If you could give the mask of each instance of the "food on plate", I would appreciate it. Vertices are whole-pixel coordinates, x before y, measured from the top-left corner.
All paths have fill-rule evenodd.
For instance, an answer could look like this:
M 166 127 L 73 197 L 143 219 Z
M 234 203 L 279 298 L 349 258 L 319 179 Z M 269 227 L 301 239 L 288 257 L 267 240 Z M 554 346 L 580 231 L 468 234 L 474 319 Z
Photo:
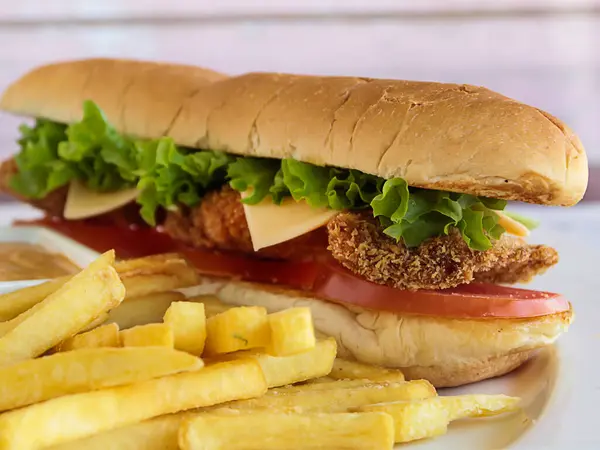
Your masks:
M 127 329 L 139 325 L 150 323 L 160 323 L 166 311 L 173 302 L 185 300 L 185 295 L 180 292 L 170 291 L 159 292 L 138 297 L 129 298 L 118 307 L 110 311 L 105 321 L 118 324 L 121 329 Z
M 232 400 L 248 398 L 264 394 L 267 388 L 259 364 L 250 360 L 220 363 L 200 370 L 170 375 L 138 383 L 64 396 L 0 414 L 0 446 L 5 449 L 23 450 L 43 447 L 89 436 L 102 431 L 137 422 L 154 417 L 193 408 L 204 407 Z
M 518 399 L 504 396 L 473 395 L 439 398 L 433 385 L 425 380 L 405 381 L 400 371 L 336 359 L 338 347 L 334 338 L 316 339 L 310 309 L 298 307 L 268 315 L 262 307 L 230 307 L 206 320 L 205 307 L 224 308 L 215 297 L 205 295 L 187 298 L 165 292 L 122 303 L 108 314 L 100 310 L 87 323 L 91 330 L 63 340 L 54 353 L 43 356 L 29 355 L 23 360 L 0 367 L 0 448 L 26 450 L 49 448 L 56 450 L 107 448 L 118 450 L 141 448 L 148 450 L 209 447 L 254 448 L 282 448 L 292 438 L 295 446 L 322 448 L 392 448 L 394 441 L 405 442 L 443 434 L 451 421 L 513 412 L 518 409 Z M 84 277 L 103 279 L 107 268 L 114 270 L 114 253 L 108 252 L 49 296 L 8 323 L 8 333 L 37 316 L 38 340 L 45 341 L 56 334 L 56 314 L 39 315 L 52 303 L 48 300 L 61 295 Z M 217 354 L 201 348 L 209 334 L 206 324 L 216 318 L 216 331 L 210 337 L 214 349 L 231 345 L 231 334 L 248 335 L 253 342 L 261 342 L 261 347 Z M 156 318 L 156 310 L 165 311 L 162 323 L 143 323 L 119 332 L 119 320 L 101 325 L 101 320 L 138 315 L 132 304 L 142 310 L 153 300 L 160 303 L 151 316 L 141 314 L 143 319 Z M 278 356 L 273 355 L 273 339 L 279 339 Z M 97 300 L 83 296 L 78 299 L 93 306 Z M 120 336 L 124 347 L 97 347 L 101 345 L 120 345 Z M 121 307 L 129 308 L 126 313 L 114 314 Z
M 268 320 L 270 331 L 270 340 L 268 351 L 271 355 L 278 356 L 287 356 L 307 351 L 315 347 L 316 340 L 314 330 L 312 317 L 310 309 L 305 307 L 297 307 L 284 310 L 268 315 Z
M 243 307 L 233 308 L 209 318 L 206 323 L 206 339 L 205 350 L 207 354 L 217 354 L 226 353 L 255 348 L 265 348 L 270 342 L 271 338 L 266 309 L 261 307 Z
M 356 379 L 361 380 L 366 379 L 374 381 L 382 380 L 393 381 L 404 381 L 404 375 L 400 370 L 388 369 L 371 365 L 364 364 L 353 361 L 345 360 L 341 358 L 336 358 L 331 371 L 328 375 L 329 378 L 341 380 L 346 379 Z
M 460 385 L 508 373 L 567 330 L 574 316 L 570 303 L 559 294 L 512 288 L 501 284 L 527 281 L 557 263 L 559 255 L 550 246 L 526 242 L 532 223 L 506 210 L 510 201 L 569 206 L 581 200 L 587 185 L 587 158 L 580 140 L 566 124 L 549 114 L 481 87 L 441 83 L 257 73 L 229 77 L 199 68 L 117 60 L 97 59 L 59 63 L 37 68 L 12 84 L 0 100 L 2 110 L 37 119 L 34 125 L 21 127 L 20 152 L 0 168 L 0 184 L 5 191 L 46 211 L 55 219 L 41 222 L 99 250 L 114 248 L 122 258 L 178 251 L 194 264 L 204 281 L 222 280 L 217 296 L 225 303 L 266 308 L 271 313 L 296 306 L 309 307 L 318 332 L 337 338 L 340 356 L 366 364 L 402 369 L 407 379 L 425 378 L 438 387 Z M 226 352 L 244 348 L 229 345 Z M 66 83 L 74 89 L 58 89 Z
M 120 261 L 114 266 L 126 289 L 126 298 L 132 298 L 193 286 L 200 282 L 195 271 L 181 256 L 173 254 L 161 254 L 142 258 Z M 9 321 L 32 307 L 57 290 L 72 277 L 65 276 L 34 286 L 0 295 L 0 320 Z
M 330 413 L 347 411 L 362 405 L 403 400 L 422 399 L 435 396 L 437 391 L 427 380 L 417 380 L 405 382 L 376 382 L 368 380 L 339 380 L 328 383 L 320 383 L 270 389 L 264 396 L 247 400 L 241 400 L 228 404 L 226 408 L 249 410 L 261 410 L 265 409 L 292 412 L 326 412 Z
M 172 303 L 166 311 L 164 315 L 164 323 L 170 327 L 174 336 L 174 345 L 176 349 L 182 350 L 192 354 L 201 355 L 204 349 L 206 338 L 206 318 L 204 304 L 195 302 L 190 302 L 178 301 Z
M 54 278 L 74 273 L 81 269 L 67 257 L 63 254 L 50 251 L 40 245 L 23 242 L 0 242 L 0 281 L 8 281 L 42 279 Z
M 119 326 L 115 323 L 109 323 L 109 324 L 97 326 L 88 331 L 77 334 L 72 337 L 65 340 L 58 345 L 58 351 L 68 351 L 85 348 L 116 347 L 120 347 L 121 343 L 119 331 Z M 103 322 L 108 318 L 104 318 Z
M 335 448 L 353 450 L 368 450 L 391 449 L 393 445 L 394 431 L 393 422 L 388 414 L 376 413 L 301 414 L 280 414 L 265 412 L 248 414 L 202 414 L 185 420 L 179 431 L 179 445 L 182 450 L 191 450 L 246 449 L 250 448 L 271 449 L 330 449 Z
M 0 400 L 0 411 L 5 411 L 67 395 L 110 387 L 141 382 L 162 376 L 201 369 L 203 365 L 202 360 L 183 352 L 156 347 L 144 348 L 106 348 L 80 349 L 27 360 L 5 367 L 0 368 L 0 377 L 2 393 Z
M 160 323 L 152 323 L 150 324 L 140 325 L 124 330 L 120 331 L 121 342 L 124 347 L 151 346 L 158 346 L 172 348 L 174 347 L 174 334 L 172 329 L 169 325 Z
M 356 410 L 366 412 L 384 412 L 392 416 L 394 420 L 395 436 L 395 443 L 401 443 L 438 436 L 446 433 L 448 425 L 452 421 L 466 418 L 490 416 L 518 410 L 519 399 L 502 395 L 467 395 L 452 397 L 434 397 L 418 401 L 404 401 L 363 406 Z
M 109 251 L 99 257 L 87 267 L 42 301 L 10 321 L 1 323 L 0 332 L 0 367 L 38 356 L 79 332 L 99 315 L 117 306 L 125 297 L 125 288 L 113 266 L 115 252 Z
M 273 356 L 262 350 L 254 350 L 240 351 L 219 356 L 219 359 L 244 359 L 248 358 L 256 360 L 260 365 L 269 388 L 279 387 L 309 380 L 317 379 L 330 373 L 335 362 L 337 346 L 333 338 L 319 340 L 312 349 L 289 356 Z

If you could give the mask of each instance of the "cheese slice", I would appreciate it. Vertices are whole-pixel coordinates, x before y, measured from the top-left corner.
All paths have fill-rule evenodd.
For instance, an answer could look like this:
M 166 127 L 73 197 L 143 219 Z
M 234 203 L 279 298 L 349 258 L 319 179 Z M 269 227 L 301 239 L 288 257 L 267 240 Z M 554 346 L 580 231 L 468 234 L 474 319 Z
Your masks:
M 501 226 L 505 229 L 507 233 L 520 237 L 526 237 L 530 235 L 530 230 L 526 226 L 510 217 L 500 211 L 495 211 L 499 218 L 498 223 Z
M 285 198 L 281 205 L 274 204 L 270 197 L 255 205 L 243 205 L 244 210 L 253 245 L 255 251 L 287 241 L 309 232 L 326 224 L 338 211 L 324 208 L 314 208 L 302 201 L 298 202 L 290 198 Z
M 139 196 L 139 191 L 135 188 L 128 189 L 112 192 L 101 193 L 90 190 L 82 183 L 78 181 L 72 181 L 69 188 L 63 213 L 64 217 L 69 220 L 74 220 L 92 217 L 117 209 L 135 200 Z

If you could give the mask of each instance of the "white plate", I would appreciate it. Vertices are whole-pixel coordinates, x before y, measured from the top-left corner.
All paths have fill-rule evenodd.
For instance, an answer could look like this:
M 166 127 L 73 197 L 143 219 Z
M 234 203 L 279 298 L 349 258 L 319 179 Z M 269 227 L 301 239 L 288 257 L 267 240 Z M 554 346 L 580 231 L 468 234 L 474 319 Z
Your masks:
M 433 450 L 473 449 L 480 450 L 509 448 L 521 450 L 532 449 L 600 449 L 600 419 L 596 416 L 600 403 L 600 328 L 597 321 L 600 316 L 600 240 L 597 235 L 600 230 L 600 205 L 585 205 L 569 209 L 526 207 L 516 209 L 542 221 L 541 227 L 533 233 L 532 240 L 556 247 L 561 256 L 561 263 L 547 274 L 537 278 L 530 288 L 561 292 L 573 302 L 577 317 L 569 333 L 561 337 L 558 344 L 543 351 L 527 365 L 507 376 L 456 389 L 442 390 L 441 395 L 461 393 L 503 393 L 523 397 L 524 413 L 504 417 L 467 421 L 452 424 L 447 435 L 430 440 L 397 447 Z M 0 225 L 7 225 L 16 218 L 36 216 L 32 209 L 21 205 L 16 207 L 0 207 Z M 56 239 L 57 244 L 62 246 L 63 239 Z

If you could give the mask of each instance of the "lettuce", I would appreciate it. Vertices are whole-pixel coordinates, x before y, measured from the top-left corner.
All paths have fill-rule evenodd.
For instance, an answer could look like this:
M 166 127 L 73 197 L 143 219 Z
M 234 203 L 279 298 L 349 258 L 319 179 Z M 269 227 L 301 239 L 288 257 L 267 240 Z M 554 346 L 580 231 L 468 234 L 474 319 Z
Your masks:
M 141 191 L 138 201 L 144 221 L 155 226 L 157 208 L 172 209 L 185 205 L 191 207 L 198 204 L 205 193 L 228 182 L 233 189 L 248 193 L 242 201 L 247 204 L 256 204 L 268 197 L 278 205 L 287 196 L 315 207 L 325 207 L 337 210 L 371 209 L 384 228 L 384 233 L 412 248 L 431 237 L 447 234 L 453 229 L 458 229 L 469 248 L 486 251 L 504 231 L 494 210 L 504 210 L 506 201 L 446 192 L 411 188 L 402 178 L 384 179 L 355 170 L 319 166 L 290 159 L 282 160 L 235 156 L 217 151 L 180 148 L 168 137 L 152 140 L 134 140 L 120 134 L 107 121 L 101 110 L 90 100 L 83 104 L 83 120 L 67 126 L 40 119 L 33 127 L 21 126 L 20 153 L 15 157 L 20 172 L 11 179 L 11 188 L 28 198 L 40 198 L 75 179 L 83 180 L 92 190 L 113 191 L 136 185 Z M 519 221 L 531 227 L 532 222 L 519 216 Z
M 217 187 L 225 183 L 226 172 L 228 165 L 234 161 L 234 157 L 221 152 L 211 151 L 191 151 L 177 147 L 171 138 L 165 137 L 137 145 L 141 156 L 139 169 L 137 173 L 140 178 L 137 185 L 141 192 L 138 202 L 141 206 L 140 212 L 144 220 L 151 225 L 156 225 L 156 210 L 160 207 L 171 209 L 182 204 L 190 207 L 198 204 L 200 200 L 207 190 Z
M 241 192 L 251 189 L 252 193 L 243 201 L 249 204 L 257 204 L 270 194 L 277 204 L 287 195 L 315 207 L 326 207 L 338 210 L 372 208 L 373 213 L 385 228 L 383 232 L 410 247 L 417 246 L 428 238 L 449 233 L 453 228 L 457 228 L 470 248 L 478 250 L 490 249 L 493 240 L 499 238 L 504 230 L 498 223 L 498 217 L 492 210 L 502 210 L 506 205 L 506 201 L 440 191 L 410 188 L 404 179 L 398 178 L 387 180 L 354 170 L 318 166 L 290 159 L 276 160 L 253 158 L 238 158 L 229 168 L 230 186 Z

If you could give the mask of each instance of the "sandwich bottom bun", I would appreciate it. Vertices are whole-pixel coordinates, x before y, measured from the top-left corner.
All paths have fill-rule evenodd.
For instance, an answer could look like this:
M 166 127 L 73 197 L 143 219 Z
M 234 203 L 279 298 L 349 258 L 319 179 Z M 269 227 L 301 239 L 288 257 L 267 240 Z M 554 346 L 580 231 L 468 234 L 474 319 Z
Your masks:
M 302 292 L 276 287 L 236 281 L 211 283 L 211 289 L 223 302 L 234 305 L 247 305 L 264 306 L 270 313 L 296 306 L 310 307 L 315 328 L 320 334 L 334 337 L 338 345 L 338 353 L 340 357 L 378 366 L 400 368 L 408 379 L 428 379 L 435 387 L 453 387 L 502 375 L 515 369 L 529 359 L 537 349 L 553 343 L 561 333 L 565 332 L 573 319 L 573 310 L 534 318 L 496 319 L 460 319 L 434 316 L 402 315 L 389 312 L 371 310 L 347 304 L 340 304 L 304 296 Z

